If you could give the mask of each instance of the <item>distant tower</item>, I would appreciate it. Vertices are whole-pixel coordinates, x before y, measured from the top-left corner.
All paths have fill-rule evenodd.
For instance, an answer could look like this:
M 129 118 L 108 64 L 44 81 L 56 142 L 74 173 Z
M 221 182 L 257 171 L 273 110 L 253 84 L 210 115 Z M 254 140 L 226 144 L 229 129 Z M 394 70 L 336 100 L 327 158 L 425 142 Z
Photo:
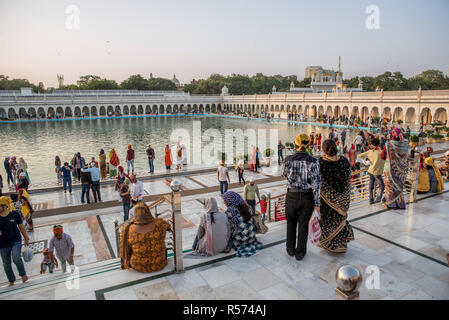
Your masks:
M 341 64 L 341 56 L 339 56 L 338 71 L 337 70 L 336 82 L 338 83 L 342 83 L 342 79 Z
M 272 88 L 272 93 L 275 93 L 276 91 L 276 87 L 274 84 Z
M 290 89 L 293 89 L 295 86 L 293 81 L 291 81 L 290 85 Z
M 153 77 L 153 74 L 151 72 L 150 74 L 150 79 L 154 78 Z
M 58 83 L 59 87 L 60 88 L 64 86 L 64 75 L 62 74 L 57 74 Z

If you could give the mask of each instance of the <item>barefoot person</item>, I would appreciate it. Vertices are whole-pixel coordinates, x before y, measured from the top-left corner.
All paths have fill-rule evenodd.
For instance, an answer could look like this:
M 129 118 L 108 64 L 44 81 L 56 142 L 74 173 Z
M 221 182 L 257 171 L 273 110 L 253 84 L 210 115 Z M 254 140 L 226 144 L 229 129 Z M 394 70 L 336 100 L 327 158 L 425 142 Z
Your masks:
M 24 237 L 24 243 L 27 247 L 29 243 L 28 235 L 23 224 L 23 217 L 19 212 L 15 210 L 11 203 L 11 199 L 2 195 L 0 198 L 0 252 L 5 273 L 8 279 L 9 286 L 13 286 L 16 279 L 11 263 L 11 257 L 24 283 L 28 280 L 21 255 L 22 242 L 21 235 Z

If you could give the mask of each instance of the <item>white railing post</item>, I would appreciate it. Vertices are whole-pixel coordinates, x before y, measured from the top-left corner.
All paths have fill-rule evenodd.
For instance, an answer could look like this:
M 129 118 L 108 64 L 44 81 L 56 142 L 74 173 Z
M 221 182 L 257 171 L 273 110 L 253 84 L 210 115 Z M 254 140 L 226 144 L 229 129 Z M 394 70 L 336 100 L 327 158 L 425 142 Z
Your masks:
M 414 157 L 412 162 L 413 166 L 412 165 L 411 171 L 410 178 L 411 176 L 410 199 L 410 203 L 414 203 L 416 201 L 416 197 L 418 184 L 419 173 L 420 161 L 420 154 L 419 152 L 415 152 Z
M 179 189 L 177 190 L 173 190 L 171 194 L 172 219 L 173 231 L 173 243 L 174 259 L 175 271 L 179 273 L 179 272 L 183 272 L 183 257 L 182 234 L 182 224 L 181 201 L 181 194 Z

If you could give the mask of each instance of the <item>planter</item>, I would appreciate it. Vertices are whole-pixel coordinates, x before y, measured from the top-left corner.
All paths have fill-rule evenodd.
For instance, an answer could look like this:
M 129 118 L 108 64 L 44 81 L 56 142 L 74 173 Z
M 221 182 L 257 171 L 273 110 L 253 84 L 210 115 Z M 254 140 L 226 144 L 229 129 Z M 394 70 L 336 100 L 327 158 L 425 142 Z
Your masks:
M 432 139 L 431 138 L 427 138 L 426 141 L 427 143 L 431 143 L 432 141 Z
M 445 141 L 449 141 L 449 137 L 447 135 L 445 138 Z
M 269 159 L 265 159 L 265 163 L 266 167 L 269 167 L 271 163 L 271 160 Z

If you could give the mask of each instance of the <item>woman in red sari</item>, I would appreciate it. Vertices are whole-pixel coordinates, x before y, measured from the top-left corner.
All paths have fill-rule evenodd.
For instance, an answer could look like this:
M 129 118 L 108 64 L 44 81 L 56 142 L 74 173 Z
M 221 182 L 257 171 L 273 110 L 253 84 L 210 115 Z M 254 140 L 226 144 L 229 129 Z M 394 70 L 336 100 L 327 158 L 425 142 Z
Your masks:
M 172 162 L 172 157 L 170 148 L 168 144 L 167 143 L 164 151 L 165 155 L 165 165 L 167 170 L 169 170 L 171 168 Z
M 349 157 L 350 166 L 354 169 L 356 161 L 357 156 L 357 152 L 356 152 L 354 144 L 351 144 L 351 147 L 348 153 Z
M 117 174 L 117 167 L 119 166 L 120 162 L 118 157 L 116 153 L 114 148 L 112 148 L 109 154 L 110 172 L 110 177 L 112 178 L 116 176 Z

